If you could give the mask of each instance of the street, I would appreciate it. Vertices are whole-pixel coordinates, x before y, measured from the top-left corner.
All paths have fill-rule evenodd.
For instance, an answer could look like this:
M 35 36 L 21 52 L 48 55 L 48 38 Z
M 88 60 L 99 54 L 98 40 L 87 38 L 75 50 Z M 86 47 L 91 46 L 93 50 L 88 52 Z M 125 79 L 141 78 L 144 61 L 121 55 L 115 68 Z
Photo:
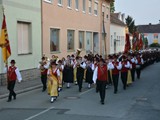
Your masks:
M 106 90 L 106 95 L 105 104 L 101 106 L 100 102 L 99 93 L 96 93 L 95 87 L 88 89 L 86 83 L 83 84 L 82 93 L 78 92 L 78 86 L 73 85 L 68 89 L 64 86 L 63 90 L 60 94 L 58 98 L 54 103 L 50 103 L 50 98 L 47 94 L 47 92 L 41 92 L 41 89 L 33 90 L 29 92 L 17 95 L 17 99 L 10 102 L 6 102 L 7 98 L 3 99 L 0 99 L 0 120 L 59 120 L 159 120 L 160 118 L 160 101 L 159 103 L 160 97 L 160 63 L 156 63 L 148 67 L 143 70 L 141 75 L 141 79 L 136 79 L 134 83 L 127 88 L 127 90 L 123 90 L 122 85 L 121 79 L 119 79 L 119 85 L 117 94 L 113 94 L 113 86 L 109 86 Z

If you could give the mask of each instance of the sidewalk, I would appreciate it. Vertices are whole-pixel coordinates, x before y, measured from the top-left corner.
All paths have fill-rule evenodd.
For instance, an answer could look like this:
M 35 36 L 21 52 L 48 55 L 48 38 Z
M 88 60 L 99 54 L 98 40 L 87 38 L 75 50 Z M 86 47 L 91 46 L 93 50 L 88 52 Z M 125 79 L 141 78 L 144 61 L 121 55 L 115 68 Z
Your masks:
M 41 88 L 42 86 L 40 78 L 33 80 L 23 81 L 20 83 L 16 82 L 15 89 L 14 89 L 16 93 L 17 94 L 18 94 L 29 91 L 35 89 Z M 2 99 L 8 97 L 9 91 L 8 92 L 7 87 L 5 84 L 4 86 L 0 86 L 0 99 Z

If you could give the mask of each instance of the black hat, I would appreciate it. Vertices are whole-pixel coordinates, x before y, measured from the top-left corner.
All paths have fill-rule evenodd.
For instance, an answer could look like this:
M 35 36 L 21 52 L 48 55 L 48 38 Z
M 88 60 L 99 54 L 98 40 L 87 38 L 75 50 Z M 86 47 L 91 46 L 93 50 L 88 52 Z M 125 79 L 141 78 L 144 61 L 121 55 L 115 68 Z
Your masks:
M 11 62 L 9 62 L 15 64 L 16 63 L 15 60 L 11 60 Z
M 114 59 L 117 59 L 118 57 L 115 53 L 113 56 Z
M 51 65 L 57 65 L 56 61 L 55 60 L 51 62 Z

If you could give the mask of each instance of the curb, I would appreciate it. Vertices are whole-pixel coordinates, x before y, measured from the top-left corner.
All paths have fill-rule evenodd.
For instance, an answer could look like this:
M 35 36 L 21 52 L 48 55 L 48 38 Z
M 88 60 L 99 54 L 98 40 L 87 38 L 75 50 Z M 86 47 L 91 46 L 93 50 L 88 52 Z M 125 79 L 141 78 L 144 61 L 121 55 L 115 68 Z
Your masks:
M 26 89 L 14 91 L 17 93 L 15 94 L 19 94 L 31 91 L 37 89 L 41 88 L 43 86 L 41 85 L 36 85 L 38 86 L 30 87 L 26 88 Z M 8 92 L 7 94 L 1 95 L 0 94 L 0 99 L 7 98 L 8 96 Z

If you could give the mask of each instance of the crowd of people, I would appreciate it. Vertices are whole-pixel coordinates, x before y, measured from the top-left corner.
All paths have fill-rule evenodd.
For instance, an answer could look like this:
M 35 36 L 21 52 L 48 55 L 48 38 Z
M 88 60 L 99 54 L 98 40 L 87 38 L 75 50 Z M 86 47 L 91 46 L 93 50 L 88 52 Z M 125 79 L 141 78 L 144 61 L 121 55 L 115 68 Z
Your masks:
M 56 100 L 59 94 L 58 94 L 63 88 L 64 87 L 70 88 L 71 87 L 71 83 L 78 85 L 78 91 L 81 92 L 82 90 L 83 83 L 84 81 L 88 83 L 88 88 L 91 88 L 92 84 L 96 84 L 96 92 L 99 92 L 101 101 L 101 104 L 104 104 L 105 96 L 105 91 L 108 85 L 113 85 L 114 89 L 114 94 L 118 94 L 118 87 L 119 79 L 121 78 L 123 86 L 123 89 L 126 90 L 128 86 L 134 82 L 136 78 L 135 79 L 135 75 L 139 80 L 141 76 L 141 70 L 155 62 L 159 62 L 160 60 L 160 51 L 158 50 L 145 50 L 141 51 L 134 51 L 136 52 L 131 51 L 127 53 L 121 53 L 110 55 L 109 54 L 107 59 L 103 59 L 101 55 L 96 54 L 95 56 L 91 53 L 83 57 L 78 54 L 75 54 L 69 55 L 65 58 L 60 59 L 56 56 L 54 54 L 50 60 L 48 60 L 48 58 L 44 56 L 42 57 L 42 61 L 40 62 L 38 67 L 41 71 L 41 79 L 43 86 L 42 92 L 43 91 L 47 90 L 48 94 L 51 96 L 50 101 L 52 103 Z

